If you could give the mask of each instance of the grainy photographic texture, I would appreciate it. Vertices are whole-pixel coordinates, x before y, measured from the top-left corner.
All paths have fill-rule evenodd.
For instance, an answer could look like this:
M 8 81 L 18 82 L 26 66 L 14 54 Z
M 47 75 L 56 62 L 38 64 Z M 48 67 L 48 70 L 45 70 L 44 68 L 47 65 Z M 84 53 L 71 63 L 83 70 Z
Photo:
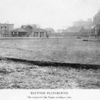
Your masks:
M 0 89 L 100 89 L 100 11 L 99 9 L 100 5 L 100 1 L 90 0 L 0 0 Z

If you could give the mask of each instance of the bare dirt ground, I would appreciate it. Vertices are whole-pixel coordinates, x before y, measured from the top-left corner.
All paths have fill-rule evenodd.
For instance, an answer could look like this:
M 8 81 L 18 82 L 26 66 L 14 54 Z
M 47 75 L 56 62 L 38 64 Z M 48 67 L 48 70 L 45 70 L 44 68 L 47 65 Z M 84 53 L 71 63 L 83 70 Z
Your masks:
M 60 67 L 62 66 L 57 67 L 49 66 L 46 67 L 29 64 L 10 61 L 6 61 L 2 60 L 1 62 L 0 60 L 0 89 L 57 89 L 55 88 L 62 89 L 75 89 L 79 88 L 84 89 L 99 89 L 100 87 L 100 68 L 99 70 L 87 69 L 89 70 L 83 69 L 76 69 L 69 67 L 71 66 Z
M 85 88 L 96 89 L 100 88 L 100 69 L 96 70 L 91 69 L 85 70 L 87 69 L 75 69 L 70 66 L 60 67 L 62 66 L 57 67 L 51 66 L 40 66 L 29 64 L 2 60 L 1 62 L 0 60 L 0 88 L 2 89 L 6 89 L 8 88 L 13 89 L 17 88 L 34 89 L 38 89 L 42 88 L 46 89 L 65 88 L 63 89 L 72 88 Z M 24 38 L 16 39 L 18 38 L 13 38 L 9 39 L 5 38 L 1 38 L 3 39 L 0 39 L 0 58 L 7 57 L 11 57 L 23 59 L 32 60 L 47 61 L 66 62 L 75 63 L 96 64 L 100 65 L 100 42 L 88 42 L 76 39 L 77 38 L 65 38 L 57 39 L 59 38 L 51 39 L 46 39 Z
M 93 64 L 100 64 L 100 42 L 96 42 L 82 41 L 81 39 L 77 39 L 74 37 L 69 37 L 65 38 L 51 38 L 47 39 L 43 38 L 12 38 L 6 39 L 8 38 L 0 39 L 0 57 L 12 57 L 26 59 L 44 61 L 51 61 L 71 63 L 76 63 Z

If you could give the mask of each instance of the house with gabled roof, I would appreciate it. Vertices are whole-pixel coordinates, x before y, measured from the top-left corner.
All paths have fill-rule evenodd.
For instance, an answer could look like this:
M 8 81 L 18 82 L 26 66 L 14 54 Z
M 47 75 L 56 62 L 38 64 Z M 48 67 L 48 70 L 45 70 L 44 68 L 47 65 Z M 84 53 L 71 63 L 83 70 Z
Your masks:
M 11 30 L 11 36 L 14 37 L 24 37 L 28 35 L 28 32 L 25 30 L 21 28 L 19 28 Z

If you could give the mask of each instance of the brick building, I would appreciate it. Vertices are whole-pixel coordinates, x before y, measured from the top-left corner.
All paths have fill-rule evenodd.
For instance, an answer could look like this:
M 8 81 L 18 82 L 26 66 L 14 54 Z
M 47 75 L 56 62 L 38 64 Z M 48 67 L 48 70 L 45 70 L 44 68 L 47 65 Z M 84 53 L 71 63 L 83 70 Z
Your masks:
M 14 24 L 5 24 L 7 23 L 1 24 L 0 22 L 0 36 L 3 37 L 8 37 L 12 34 L 10 34 L 11 32 L 10 31 L 14 28 Z
M 100 24 L 96 25 L 95 26 L 95 36 L 98 37 L 99 36 L 100 38 Z

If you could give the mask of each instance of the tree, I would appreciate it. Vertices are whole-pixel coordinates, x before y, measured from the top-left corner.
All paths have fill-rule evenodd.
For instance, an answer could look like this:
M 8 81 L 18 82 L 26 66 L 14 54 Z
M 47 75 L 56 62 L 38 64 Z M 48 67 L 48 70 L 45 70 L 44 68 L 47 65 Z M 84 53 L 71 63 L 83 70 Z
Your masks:
M 45 30 L 50 33 L 55 33 L 55 30 L 52 28 L 46 28 Z
M 28 36 L 30 36 L 32 32 L 33 28 L 31 25 L 22 25 L 21 28 L 22 28 L 28 32 L 27 35 Z

